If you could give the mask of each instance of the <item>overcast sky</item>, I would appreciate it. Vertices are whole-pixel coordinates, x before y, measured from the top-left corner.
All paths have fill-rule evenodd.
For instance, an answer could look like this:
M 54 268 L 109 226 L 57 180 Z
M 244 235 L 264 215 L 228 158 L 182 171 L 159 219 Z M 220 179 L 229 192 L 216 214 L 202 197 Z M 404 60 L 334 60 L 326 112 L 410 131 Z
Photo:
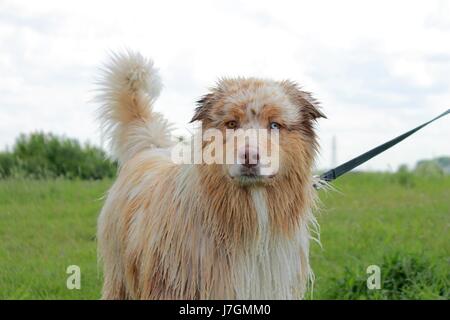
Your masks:
M 165 88 L 155 107 L 176 124 L 178 134 L 187 135 L 196 99 L 221 76 L 255 76 L 295 80 L 319 99 L 328 118 L 321 121 L 318 127 L 321 145 L 318 168 L 331 166 L 331 142 L 334 134 L 337 138 L 337 155 L 339 164 L 437 115 L 450 107 L 450 1 L 241 1 L 37 1 L 0 1 L 0 149 L 11 146 L 19 133 L 40 130 L 61 134 L 98 144 L 100 140 L 94 111 L 96 106 L 90 102 L 97 67 L 104 62 L 109 50 L 130 48 L 152 58 L 161 72 Z M 412 165 L 419 159 L 450 154 L 450 116 L 435 123 L 362 167 L 366 169 L 396 169 L 402 162 Z

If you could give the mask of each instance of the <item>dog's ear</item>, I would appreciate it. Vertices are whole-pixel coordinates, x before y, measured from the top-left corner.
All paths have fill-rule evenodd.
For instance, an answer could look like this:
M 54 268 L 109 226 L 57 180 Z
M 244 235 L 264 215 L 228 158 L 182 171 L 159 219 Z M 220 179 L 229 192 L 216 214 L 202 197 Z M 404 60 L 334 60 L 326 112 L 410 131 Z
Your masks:
M 319 109 L 321 109 L 320 104 L 312 95 L 310 92 L 300 91 L 299 95 L 303 101 L 302 102 L 304 110 L 308 115 L 311 119 L 316 120 L 319 118 L 327 118 L 324 113 Z
M 190 122 L 191 123 L 195 121 L 202 121 L 208 118 L 208 112 L 212 106 L 214 102 L 214 95 L 213 93 L 209 93 L 203 96 L 196 102 L 197 106 L 195 110 L 194 115 Z
M 291 101 L 297 105 L 301 108 L 301 113 L 305 115 L 308 119 L 312 120 L 316 120 L 319 118 L 327 118 L 321 111 L 320 104 L 312 95 L 310 92 L 302 91 L 296 83 L 289 81 L 283 81 L 282 84 L 286 90 L 287 93 L 291 99 Z

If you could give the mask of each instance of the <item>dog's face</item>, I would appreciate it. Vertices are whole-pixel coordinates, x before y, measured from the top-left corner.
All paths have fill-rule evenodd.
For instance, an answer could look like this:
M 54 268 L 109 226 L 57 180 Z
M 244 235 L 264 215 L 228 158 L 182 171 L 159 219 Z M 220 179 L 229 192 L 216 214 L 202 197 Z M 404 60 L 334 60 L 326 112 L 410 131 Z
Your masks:
M 316 149 L 316 139 L 314 131 L 314 121 L 320 117 L 326 117 L 318 110 L 318 104 L 309 93 L 300 90 L 294 83 L 285 80 L 281 82 L 251 78 L 246 79 L 238 78 L 236 79 L 223 79 L 206 95 L 198 103 L 198 107 L 192 121 L 198 120 L 202 121 L 203 132 L 214 129 L 222 133 L 223 150 L 228 150 L 232 150 L 234 162 L 226 159 L 230 152 L 224 152 L 222 165 L 218 167 L 218 173 L 227 176 L 233 181 L 242 185 L 268 184 L 286 177 L 294 170 L 310 170 Z M 203 148 L 208 147 L 209 143 L 204 143 Z

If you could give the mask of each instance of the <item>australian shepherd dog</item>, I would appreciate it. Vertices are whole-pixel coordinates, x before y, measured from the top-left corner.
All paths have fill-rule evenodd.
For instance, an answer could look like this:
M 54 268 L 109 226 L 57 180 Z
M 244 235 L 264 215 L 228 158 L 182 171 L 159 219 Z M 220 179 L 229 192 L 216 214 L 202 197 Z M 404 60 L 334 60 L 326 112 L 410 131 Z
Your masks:
M 236 161 L 181 161 L 175 159 L 173 150 L 181 147 L 173 137 L 171 126 L 163 116 L 152 109 L 161 90 L 161 81 L 152 61 L 133 51 L 114 55 L 102 70 L 97 98 L 101 106 L 98 113 L 103 132 L 109 140 L 112 156 L 119 164 L 117 179 L 109 191 L 98 221 L 99 256 L 103 265 L 104 280 L 102 298 L 107 299 L 301 299 L 313 277 L 309 262 L 309 245 L 316 223 L 313 213 L 316 199 L 312 170 L 317 149 L 317 142 L 314 126 L 317 119 L 324 116 L 314 98 L 293 82 L 254 78 L 223 78 L 199 100 L 192 119 L 198 126 L 191 138 L 194 142 L 200 138 L 200 150 L 206 151 L 212 144 L 230 151 Z M 253 129 L 266 132 L 265 144 L 251 142 L 229 144 L 240 136 L 235 133 Z M 224 154 L 217 149 L 210 153 L 217 160 L 223 160 Z M 215 139 L 202 139 L 209 130 L 216 133 Z M 187 151 L 182 159 L 189 158 L 194 152 Z M 195 144 L 185 141 L 183 147 Z

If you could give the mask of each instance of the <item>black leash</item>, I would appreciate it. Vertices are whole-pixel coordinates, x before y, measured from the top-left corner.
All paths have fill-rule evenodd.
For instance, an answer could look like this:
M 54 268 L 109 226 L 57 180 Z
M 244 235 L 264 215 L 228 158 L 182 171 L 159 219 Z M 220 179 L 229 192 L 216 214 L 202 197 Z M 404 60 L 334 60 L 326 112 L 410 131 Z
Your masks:
M 450 109 L 445 112 L 431 120 L 401 135 L 381 145 L 376 147 L 345 163 L 335 168 L 324 173 L 319 178 L 324 181 L 329 182 L 334 180 L 340 176 L 355 168 L 381 153 L 392 147 L 400 142 L 429 124 L 442 117 L 450 113 Z

